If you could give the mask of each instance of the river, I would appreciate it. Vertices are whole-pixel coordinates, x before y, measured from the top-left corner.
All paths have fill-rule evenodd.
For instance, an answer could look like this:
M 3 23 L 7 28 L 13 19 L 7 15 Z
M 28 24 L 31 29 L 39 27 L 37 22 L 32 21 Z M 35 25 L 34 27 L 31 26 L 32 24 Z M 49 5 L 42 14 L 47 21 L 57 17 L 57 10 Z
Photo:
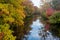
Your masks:
M 34 21 L 33 22 L 30 26 L 32 28 L 29 32 L 30 34 L 29 35 L 25 35 L 26 39 L 23 40 L 59 40 L 59 38 L 55 37 L 53 37 L 51 33 L 48 31 L 47 32 L 43 31 L 44 29 L 44 25 L 41 23 L 39 18 Z

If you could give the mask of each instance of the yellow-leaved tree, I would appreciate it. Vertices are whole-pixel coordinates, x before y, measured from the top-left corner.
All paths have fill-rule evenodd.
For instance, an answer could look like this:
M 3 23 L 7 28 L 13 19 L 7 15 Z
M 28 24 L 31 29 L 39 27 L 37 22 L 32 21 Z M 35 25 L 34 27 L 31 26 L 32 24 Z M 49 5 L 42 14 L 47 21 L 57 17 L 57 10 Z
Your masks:
M 23 21 L 25 17 L 26 16 L 23 8 L 25 7 L 23 5 L 22 7 L 22 2 L 26 0 L 0 0 L 0 32 L 4 34 L 2 36 L 4 37 L 0 38 L 0 40 L 4 39 L 2 40 L 13 40 L 17 39 L 18 40 L 19 36 L 20 37 L 19 33 L 21 33 L 22 35 L 24 34 L 20 32 L 23 31 L 24 26 L 23 28 L 24 22 L 25 21 Z M 14 36 L 12 34 L 13 32 Z M 16 34 L 15 35 L 15 33 L 16 33 Z M 17 37 L 14 37 L 15 36 Z

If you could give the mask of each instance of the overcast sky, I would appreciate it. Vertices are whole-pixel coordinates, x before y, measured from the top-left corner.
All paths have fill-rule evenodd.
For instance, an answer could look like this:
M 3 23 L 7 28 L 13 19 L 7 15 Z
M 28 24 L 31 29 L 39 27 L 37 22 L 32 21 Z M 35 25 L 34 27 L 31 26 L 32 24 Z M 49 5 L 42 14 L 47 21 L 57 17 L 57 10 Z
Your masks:
M 30 0 L 33 2 L 34 6 L 40 7 L 41 3 L 42 4 L 41 0 Z

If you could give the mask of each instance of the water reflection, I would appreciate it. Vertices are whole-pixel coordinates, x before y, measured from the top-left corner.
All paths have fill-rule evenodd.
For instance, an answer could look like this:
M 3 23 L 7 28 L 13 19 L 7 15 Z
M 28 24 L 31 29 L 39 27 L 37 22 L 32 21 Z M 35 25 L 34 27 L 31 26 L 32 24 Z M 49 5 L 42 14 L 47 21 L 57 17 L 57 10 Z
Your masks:
M 33 24 L 31 26 L 32 30 L 30 31 L 30 35 L 28 35 L 28 39 L 26 40 L 40 40 L 39 32 L 40 32 L 41 27 L 43 27 L 43 24 L 40 23 L 39 19 L 35 20 L 37 21 L 33 21 Z
M 33 28 L 30 30 L 28 35 L 25 35 L 25 39 L 23 40 L 59 40 L 59 38 L 55 37 L 53 37 L 51 33 L 48 31 L 46 32 L 43 25 L 38 18 L 37 20 L 33 21 L 32 25 L 29 27 Z

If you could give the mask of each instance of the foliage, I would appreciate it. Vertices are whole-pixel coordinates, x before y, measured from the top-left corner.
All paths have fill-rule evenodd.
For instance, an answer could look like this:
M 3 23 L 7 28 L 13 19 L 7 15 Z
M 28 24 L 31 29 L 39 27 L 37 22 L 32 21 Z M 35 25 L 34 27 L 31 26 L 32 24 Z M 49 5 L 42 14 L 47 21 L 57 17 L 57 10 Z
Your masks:
M 47 27 L 49 25 L 49 27 L 50 29 L 49 30 L 50 30 L 50 32 L 52 33 L 53 36 L 57 36 L 57 37 L 60 37 L 60 0 L 52 0 L 51 2 L 46 2 L 46 3 L 44 3 L 44 5 L 42 5 L 42 18 L 44 23 L 45 22 L 45 26 Z M 50 8 L 53 8 L 53 9 L 50 9 Z M 45 13 L 43 13 L 45 11 Z M 48 25 L 46 25 L 47 23 Z M 53 10 L 54 9 L 54 10 Z M 49 23 L 49 24 L 48 24 Z
M 49 18 L 50 23 L 60 23 L 60 12 L 56 12 L 50 17 Z
M 24 21 L 23 21 L 25 17 L 25 13 L 24 10 L 23 10 L 24 6 L 21 5 L 21 4 L 23 1 L 22 0 L 10 0 L 8 1 L 8 0 L 0 0 L 0 25 L 1 25 L 1 27 L 0 30 L 4 30 L 0 32 L 4 32 L 4 37 L 3 37 L 3 40 L 15 40 L 15 37 L 12 35 L 12 31 L 11 30 L 13 30 L 14 32 L 13 33 L 15 33 L 15 30 L 13 30 L 14 28 L 16 29 L 16 31 L 20 31 L 21 30 L 22 31 L 23 30 L 23 26 L 21 27 L 21 25 L 24 25 Z M 17 32 L 17 34 L 15 36 L 18 34 L 19 35 L 19 32 Z M 16 25 L 14 25 L 15 23 Z M 14 27 L 17 27 L 17 28 Z M 6 24 L 6 23 L 8 23 Z M 22 28 L 20 29 L 20 28 Z M 7 24 L 8 24 L 8 25 Z M 5 25 L 6 25 L 6 26 Z M 16 26 L 17 25 L 17 26 Z M 3 28 L 2 27 L 3 27 Z M 18 29 L 18 30 L 17 30 Z
M 32 21 L 31 18 L 30 18 L 34 12 L 34 7 L 31 1 L 28 0 L 0 0 L 0 31 L 1 33 L 4 33 L 3 38 L 2 38 L 3 40 L 23 40 L 24 35 L 27 34 L 29 30 L 31 29 L 29 26 L 31 24 Z M 23 5 L 23 2 L 25 5 Z M 27 23 L 27 22 L 30 22 L 30 23 Z M 27 25 L 24 24 L 27 23 Z M 24 3 L 27 3 L 27 4 Z M 27 18 L 28 15 L 28 18 Z M 31 22 L 30 22 L 31 19 Z M 25 32 L 26 32 L 26 33 Z M 25 33 L 25 34 L 24 33 Z M 16 37 L 15 37 L 16 36 Z
M 43 21 L 49 20 L 48 19 L 48 18 L 46 14 L 46 12 L 43 12 L 41 15 Z
M 52 2 L 52 7 L 57 10 L 60 10 L 60 0 L 52 0 L 51 4 Z
M 12 35 L 12 30 L 10 30 L 10 26 L 9 23 L 11 23 L 14 22 L 14 18 L 11 17 L 9 14 L 9 11 L 8 11 L 8 4 L 2 4 L 0 3 L 0 32 L 3 32 L 4 33 L 3 38 L 1 38 L 1 40 L 3 39 L 3 40 L 15 40 L 15 37 Z M 6 24 L 7 22 L 8 24 Z M 8 23 L 8 22 L 10 22 Z
M 60 37 L 60 12 L 56 12 L 50 17 L 49 17 L 50 29 L 50 30 L 54 36 Z
M 15 40 L 16 36 L 15 38 L 12 34 L 13 31 L 9 29 L 10 27 L 10 25 L 5 23 L 4 25 L 0 25 L 0 32 L 4 33 L 3 34 L 3 36 L 2 40 Z
M 34 12 L 34 7 L 31 1 L 29 0 L 25 0 L 27 1 L 23 2 L 24 7 L 25 5 L 24 10 L 27 16 L 29 16 L 33 14 Z

